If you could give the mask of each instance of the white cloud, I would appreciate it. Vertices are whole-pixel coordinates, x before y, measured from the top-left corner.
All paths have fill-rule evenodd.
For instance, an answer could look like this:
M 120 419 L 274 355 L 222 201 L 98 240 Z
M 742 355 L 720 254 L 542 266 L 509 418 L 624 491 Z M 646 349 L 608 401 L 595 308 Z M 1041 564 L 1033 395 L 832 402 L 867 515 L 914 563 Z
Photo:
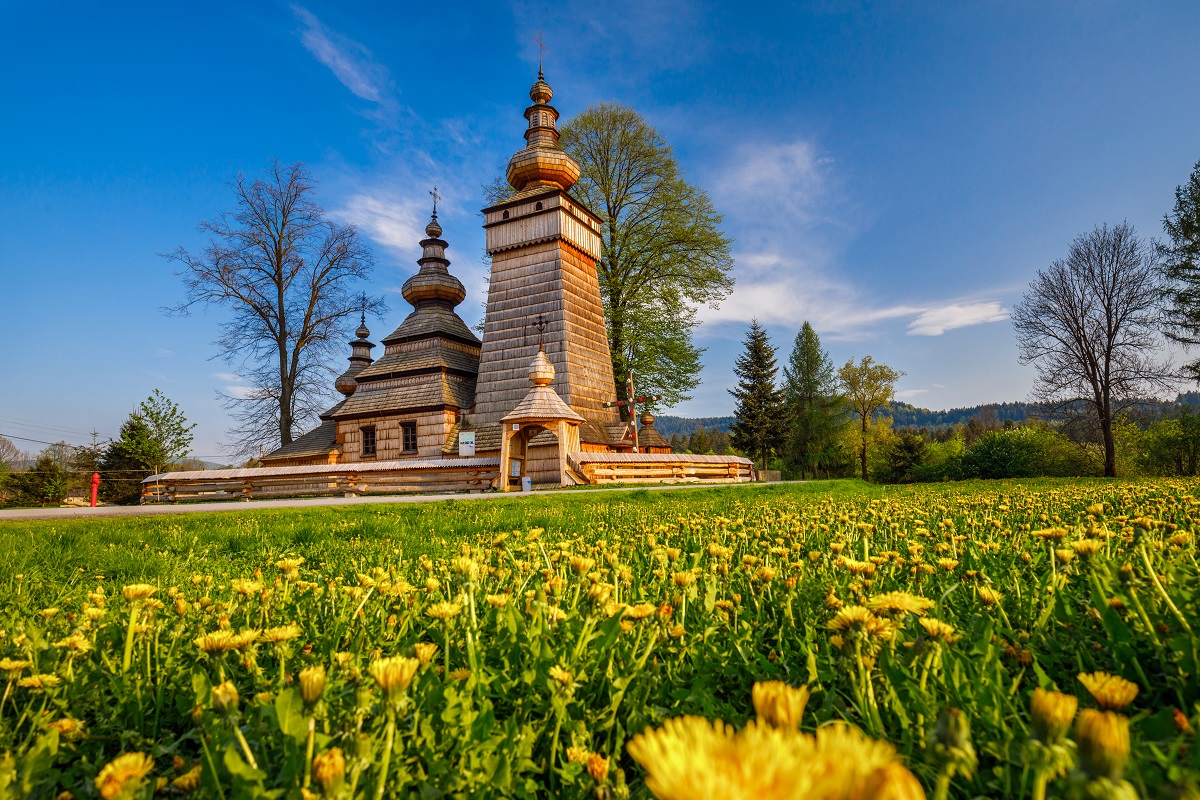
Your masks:
M 294 5 L 292 9 L 299 21 L 305 26 L 300 35 L 301 42 L 318 61 L 330 69 L 341 83 L 355 95 L 371 102 L 382 104 L 388 101 L 391 83 L 387 69 L 374 61 L 372 54 L 365 46 L 327 27 L 314 15 L 303 7 Z
M 225 392 L 232 397 L 239 399 L 251 399 L 265 396 L 265 390 L 244 385 L 227 385 L 223 387 Z
M 895 392 L 895 398 L 902 400 L 908 400 L 928 393 L 929 389 L 909 389 Z
M 772 144 L 743 144 L 730 156 L 730 167 L 720 175 L 714 188 L 714 194 L 721 199 L 723 206 L 733 209 L 739 217 L 753 216 L 764 222 L 775 222 L 786 219 L 792 226 L 834 221 L 829 215 L 832 186 L 832 160 L 821 156 L 813 143 L 801 139 L 790 143 Z
M 403 197 L 358 193 L 349 197 L 344 206 L 332 213 L 336 218 L 354 225 L 374 241 L 381 245 L 410 257 L 419 252 L 418 242 L 425 238 L 424 227 L 428 218 L 429 210 L 424 201 Z
M 215 373 L 211 376 L 223 382 L 232 383 L 236 383 L 243 380 L 242 376 L 230 373 Z
M 951 303 L 942 306 L 925 309 L 909 324 L 908 335 L 939 336 L 949 330 L 981 324 L 1007 320 L 1010 312 L 1001 306 L 1000 302 L 988 301 L 986 302 L 973 302 Z

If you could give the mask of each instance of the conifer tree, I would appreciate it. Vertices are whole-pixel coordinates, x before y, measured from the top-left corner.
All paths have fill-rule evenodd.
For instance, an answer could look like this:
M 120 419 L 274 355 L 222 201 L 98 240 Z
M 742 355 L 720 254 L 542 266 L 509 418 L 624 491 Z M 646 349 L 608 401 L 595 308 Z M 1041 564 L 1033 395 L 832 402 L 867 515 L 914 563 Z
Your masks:
M 739 379 L 737 387 L 728 391 L 736 398 L 735 418 L 730 431 L 732 444 L 752 457 L 758 455 L 764 470 L 768 466 L 770 454 L 780 449 L 785 441 L 786 426 L 784 396 L 776 384 L 777 367 L 775 350 L 769 342 L 766 331 L 755 318 L 744 341 L 745 350 L 735 363 L 735 373 Z
M 799 466 L 802 474 L 811 473 L 814 478 L 822 467 L 827 471 L 834 456 L 839 430 L 844 423 L 844 399 L 838 395 L 836 374 L 832 362 L 811 325 L 805 321 L 795 340 L 792 352 L 784 369 L 784 391 L 789 425 L 787 447 L 789 458 Z

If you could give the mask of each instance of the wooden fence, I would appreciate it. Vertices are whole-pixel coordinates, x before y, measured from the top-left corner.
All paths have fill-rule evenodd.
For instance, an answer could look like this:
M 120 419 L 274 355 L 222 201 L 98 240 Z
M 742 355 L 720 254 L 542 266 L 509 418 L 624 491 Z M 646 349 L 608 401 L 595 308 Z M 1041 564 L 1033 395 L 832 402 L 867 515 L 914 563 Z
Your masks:
M 568 454 L 571 470 L 588 484 L 622 483 L 654 483 L 658 484 L 736 482 L 749 482 L 756 479 L 753 464 L 749 459 L 733 456 L 676 454 L 608 453 L 581 452 Z
M 499 475 L 499 457 L 474 457 L 397 460 L 381 462 L 359 462 L 348 464 L 232 469 L 166 473 L 149 477 L 142 482 L 142 503 L 225 500 L 247 500 L 284 497 L 386 494 L 414 492 L 455 492 L 488 490 Z

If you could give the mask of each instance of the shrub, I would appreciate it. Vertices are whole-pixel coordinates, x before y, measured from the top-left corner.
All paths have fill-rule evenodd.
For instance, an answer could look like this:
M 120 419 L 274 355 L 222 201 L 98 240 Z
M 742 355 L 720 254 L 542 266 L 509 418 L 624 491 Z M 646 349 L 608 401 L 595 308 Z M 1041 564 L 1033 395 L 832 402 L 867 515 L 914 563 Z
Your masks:
M 42 506 L 61 504 L 67 498 L 69 474 L 50 454 L 42 454 L 30 470 L 21 472 L 13 472 L 4 477 L 4 487 L 12 505 L 23 506 L 37 505 Z

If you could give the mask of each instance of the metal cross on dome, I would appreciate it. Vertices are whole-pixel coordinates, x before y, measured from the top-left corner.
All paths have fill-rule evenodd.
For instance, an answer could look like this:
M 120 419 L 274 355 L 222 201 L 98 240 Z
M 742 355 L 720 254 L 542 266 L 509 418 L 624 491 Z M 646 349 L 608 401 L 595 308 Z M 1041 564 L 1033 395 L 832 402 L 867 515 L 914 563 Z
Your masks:
M 433 199 L 433 218 L 436 218 L 437 206 L 437 202 L 443 198 L 438 192 L 436 184 L 429 193 Z
M 542 31 L 539 27 L 538 35 L 534 38 L 539 47 L 539 78 L 543 77 L 543 63 L 544 55 L 547 50 L 544 44 L 542 35 Z

